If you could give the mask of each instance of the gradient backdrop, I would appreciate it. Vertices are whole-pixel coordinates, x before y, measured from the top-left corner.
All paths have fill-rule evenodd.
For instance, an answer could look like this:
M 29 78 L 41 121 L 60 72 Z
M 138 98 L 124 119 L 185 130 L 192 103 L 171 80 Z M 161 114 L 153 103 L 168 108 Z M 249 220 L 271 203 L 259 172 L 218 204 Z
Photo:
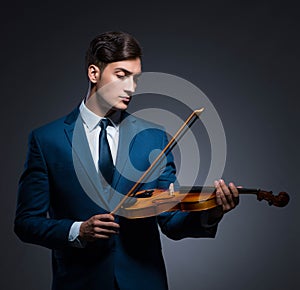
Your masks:
M 1 217 L 1 290 L 27 289 L 32 290 L 50 289 L 51 278 L 50 251 L 37 246 L 24 244 L 13 234 L 13 223 L 16 200 L 17 183 L 24 164 L 28 135 L 30 130 L 66 114 L 75 107 L 87 91 L 87 82 L 84 69 L 84 54 L 90 40 L 99 33 L 109 30 L 122 30 L 132 33 L 140 42 L 144 49 L 143 70 L 169 73 L 183 78 L 193 83 L 207 95 L 218 111 L 224 126 L 228 144 L 227 161 L 223 177 L 228 182 L 233 180 L 240 186 L 290 192 L 291 202 L 286 208 L 269 207 L 266 202 L 258 202 L 254 196 L 243 196 L 237 209 L 227 214 L 222 221 L 216 239 L 187 239 L 175 242 L 162 237 L 163 247 L 171 290 L 205 290 L 226 289 L 260 290 L 299 289 L 299 218 L 297 210 L 299 206 L 299 88 L 299 15 L 296 1 L 211 1 L 182 1 L 177 3 L 173 1 L 84 1 L 80 4 L 62 1 L 11 1 L 1 8 L 1 126 Z M 140 107 L 150 99 L 135 98 L 131 108 Z

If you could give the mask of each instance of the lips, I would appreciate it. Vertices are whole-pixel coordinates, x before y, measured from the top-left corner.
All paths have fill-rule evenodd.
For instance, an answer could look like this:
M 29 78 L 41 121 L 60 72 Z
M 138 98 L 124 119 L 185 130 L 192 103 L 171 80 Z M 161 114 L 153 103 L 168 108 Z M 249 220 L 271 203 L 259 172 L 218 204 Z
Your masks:
M 124 101 L 129 102 L 131 99 L 131 97 L 129 96 L 120 96 L 120 98 Z

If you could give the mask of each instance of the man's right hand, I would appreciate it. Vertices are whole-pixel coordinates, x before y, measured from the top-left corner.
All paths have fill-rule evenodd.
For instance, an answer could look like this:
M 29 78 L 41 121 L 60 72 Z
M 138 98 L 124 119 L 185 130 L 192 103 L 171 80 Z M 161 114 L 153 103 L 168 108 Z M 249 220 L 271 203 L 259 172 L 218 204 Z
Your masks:
M 113 215 L 111 214 L 101 214 L 93 216 L 90 219 L 82 223 L 80 227 L 79 236 L 80 240 L 87 241 L 93 241 L 99 239 L 106 239 L 110 238 L 113 234 L 118 234 L 120 226 L 116 223 L 113 221 L 115 220 Z

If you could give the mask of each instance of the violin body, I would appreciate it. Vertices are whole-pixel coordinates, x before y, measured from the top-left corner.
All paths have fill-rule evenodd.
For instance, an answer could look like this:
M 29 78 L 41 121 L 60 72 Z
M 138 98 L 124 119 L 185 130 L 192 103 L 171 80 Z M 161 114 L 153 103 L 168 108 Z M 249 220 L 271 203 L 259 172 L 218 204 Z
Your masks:
M 191 192 L 186 194 L 176 191 L 174 193 L 170 194 L 169 190 L 154 189 L 156 190 L 141 191 L 137 193 L 134 204 L 132 204 L 132 198 L 128 205 L 126 202 L 123 207 L 119 209 L 118 214 L 124 215 L 129 218 L 140 218 L 154 216 L 166 211 L 173 211 L 177 210 L 184 211 L 193 211 L 206 210 L 217 206 L 215 199 L 215 192 L 207 193 L 203 193 L 199 194 L 199 192 L 195 193 Z M 143 196 L 149 194 L 149 197 L 138 197 Z

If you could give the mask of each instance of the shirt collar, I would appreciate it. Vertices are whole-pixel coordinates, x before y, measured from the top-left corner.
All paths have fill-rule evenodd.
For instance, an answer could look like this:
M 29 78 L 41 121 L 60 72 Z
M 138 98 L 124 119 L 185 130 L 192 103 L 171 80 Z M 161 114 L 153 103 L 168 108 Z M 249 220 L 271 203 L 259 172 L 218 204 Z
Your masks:
M 81 117 L 83 121 L 86 125 L 90 132 L 94 130 L 99 124 L 99 122 L 104 118 L 97 115 L 89 109 L 86 107 L 84 99 L 81 103 L 80 108 L 79 107 Z M 117 111 L 110 115 L 108 119 L 110 120 L 113 126 L 117 129 L 118 129 L 121 115 L 121 111 Z

